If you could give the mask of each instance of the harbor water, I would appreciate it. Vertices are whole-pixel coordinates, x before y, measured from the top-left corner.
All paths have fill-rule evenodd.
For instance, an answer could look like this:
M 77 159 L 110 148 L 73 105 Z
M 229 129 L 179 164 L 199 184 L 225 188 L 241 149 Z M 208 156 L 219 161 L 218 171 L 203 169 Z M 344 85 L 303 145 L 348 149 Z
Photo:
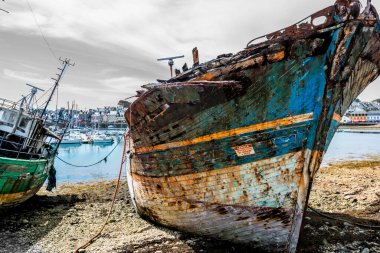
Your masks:
M 124 142 L 122 137 L 120 136 L 115 139 L 114 143 L 106 144 L 64 144 L 59 147 L 58 154 L 58 158 L 55 159 L 55 167 L 57 171 L 57 183 L 73 183 L 95 181 L 112 180 L 116 179 L 118 175 Z M 62 160 L 73 165 L 68 165 L 60 160 Z M 79 167 L 81 166 L 89 166 L 87 167 Z M 122 174 L 125 175 L 125 170 Z M 98 164 L 91 165 L 95 163 Z
M 66 164 L 56 158 L 55 162 L 55 166 L 57 170 L 57 179 L 58 183 L 71 183 L 95 181 L 109 180 L 113 180 L 117 178 L 122 154 L 123 145 L 123 141 L 122 137 L 118 137 L 119 139 L 112 144 L 92 144 L 70 145 L 60 145 L 58 157 L 67 162 L 72 164 L 81 166 L 90 165 L 99 161 L 106 156 L 115 148 L 115 149 L 106 160 L 99 163 L 93 166 L 87 167 L 77 167 Z M 334 137 L 322 163 L 322 168 L 331 163 L 342 161 L 372 159 L 379 157 L 380 153 L 380 134 L 347 133 L 343 132 L 338 132 Z M 125 176 L 125 168 L 122 175 Z M 125 166 L 129 166 L 128 161 Z

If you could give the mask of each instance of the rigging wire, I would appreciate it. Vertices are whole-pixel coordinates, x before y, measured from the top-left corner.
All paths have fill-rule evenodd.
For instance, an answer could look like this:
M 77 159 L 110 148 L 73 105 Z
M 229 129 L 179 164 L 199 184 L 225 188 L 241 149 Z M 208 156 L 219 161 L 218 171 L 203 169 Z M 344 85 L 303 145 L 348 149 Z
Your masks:
M 33 16 L 35 23 L 39 30 L 41 35 L 47 46 L 51 54 L 56 61 L 58 58 L 51 47 L 43 32 L 41 27 L 38 23 L 36 16 L 31 5 L 30 4 L 29 0 L 26 0 L 28 6 Z
M 51 87 L 43 93 L 36 101 L 36 103 L 42 99 L 42 98 L 48 94 L 49 91 L 50 93 L 50 90 L 54 87 Z

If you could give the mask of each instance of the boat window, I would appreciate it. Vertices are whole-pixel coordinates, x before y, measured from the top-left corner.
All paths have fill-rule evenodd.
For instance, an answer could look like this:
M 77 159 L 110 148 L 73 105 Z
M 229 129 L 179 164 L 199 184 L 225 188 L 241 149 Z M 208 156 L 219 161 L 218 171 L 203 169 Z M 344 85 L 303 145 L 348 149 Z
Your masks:
M 0 110 L 0 121 L 4 121 L 3 117 L 4 113 L 4 111 Z
M 8 120 L 9 123 L 13 123 L 14 122 L 16 118 L 16 114 L 14 113 L 10 113 Z
M 19 128 L 20 127 L 24 129 L 26 128 L 30 120 L 30 119 L 23 117 L 20 122 L 19 124 Z

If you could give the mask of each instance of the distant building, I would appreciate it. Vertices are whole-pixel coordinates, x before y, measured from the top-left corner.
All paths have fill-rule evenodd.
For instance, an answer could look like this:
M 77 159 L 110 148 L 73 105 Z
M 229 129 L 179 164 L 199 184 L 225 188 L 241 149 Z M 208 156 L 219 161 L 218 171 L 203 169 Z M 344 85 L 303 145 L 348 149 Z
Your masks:
M 367 112 L 361 109 L 356 109 L 356 110 L 351 112 L 347 115 L 350 119 L 352 123 L 358 123 L 367 122 L 368 118 Z
M 103 122 L 103 118 L 101 114 L 102 113 L 96 112 L 95 113 L 91 115 L 91 123 L 101 123 Z
M 380 122 L 380 111 L 371 111 L 367 113 L 368 121 L 369 122 L 374 122 L 372 123 Z

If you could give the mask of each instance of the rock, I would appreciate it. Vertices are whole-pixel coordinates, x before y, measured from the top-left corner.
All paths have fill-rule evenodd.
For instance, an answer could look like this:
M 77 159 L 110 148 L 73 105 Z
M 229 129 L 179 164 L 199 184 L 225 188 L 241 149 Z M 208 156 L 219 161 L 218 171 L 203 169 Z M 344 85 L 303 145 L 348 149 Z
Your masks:
M 22 222 L 24 224 L 28 224 L 29 222 L 27 219 L 23 219 Z
M 352 227 L 352 225 L 350 223 L 346 222 L 342 223 L 344 224 L 344 226 L 348 227 Z
M 328 245 L 329 244 L 327 240 L 325 239 L 323 239 L 323 243 L 324 245 Z
M 194 243 L 194 241 L 192 240 L 188 240 L 187 239 L 186 244 L 193 245 Z
M 304 226 L 305 231 L 307 228 L 309 230 L 313 230 L 313 227 L 311 225 L 307 224 Z
M 370 250 L 368 248 L 364 248 L 361 252 L 362 253 L 370 253 Z
M 378 247 L 380 245 L 378 243 L 374 242 L 369 242 L 368 244 L 374 247 Z
M 80 249 L 79 248 L 78 253 L 85 253 L 87 251 L 84 249 Z
M 160 250 L 156 251 L 154 252 L 156 253 L 162 253 L 162 251 Z

